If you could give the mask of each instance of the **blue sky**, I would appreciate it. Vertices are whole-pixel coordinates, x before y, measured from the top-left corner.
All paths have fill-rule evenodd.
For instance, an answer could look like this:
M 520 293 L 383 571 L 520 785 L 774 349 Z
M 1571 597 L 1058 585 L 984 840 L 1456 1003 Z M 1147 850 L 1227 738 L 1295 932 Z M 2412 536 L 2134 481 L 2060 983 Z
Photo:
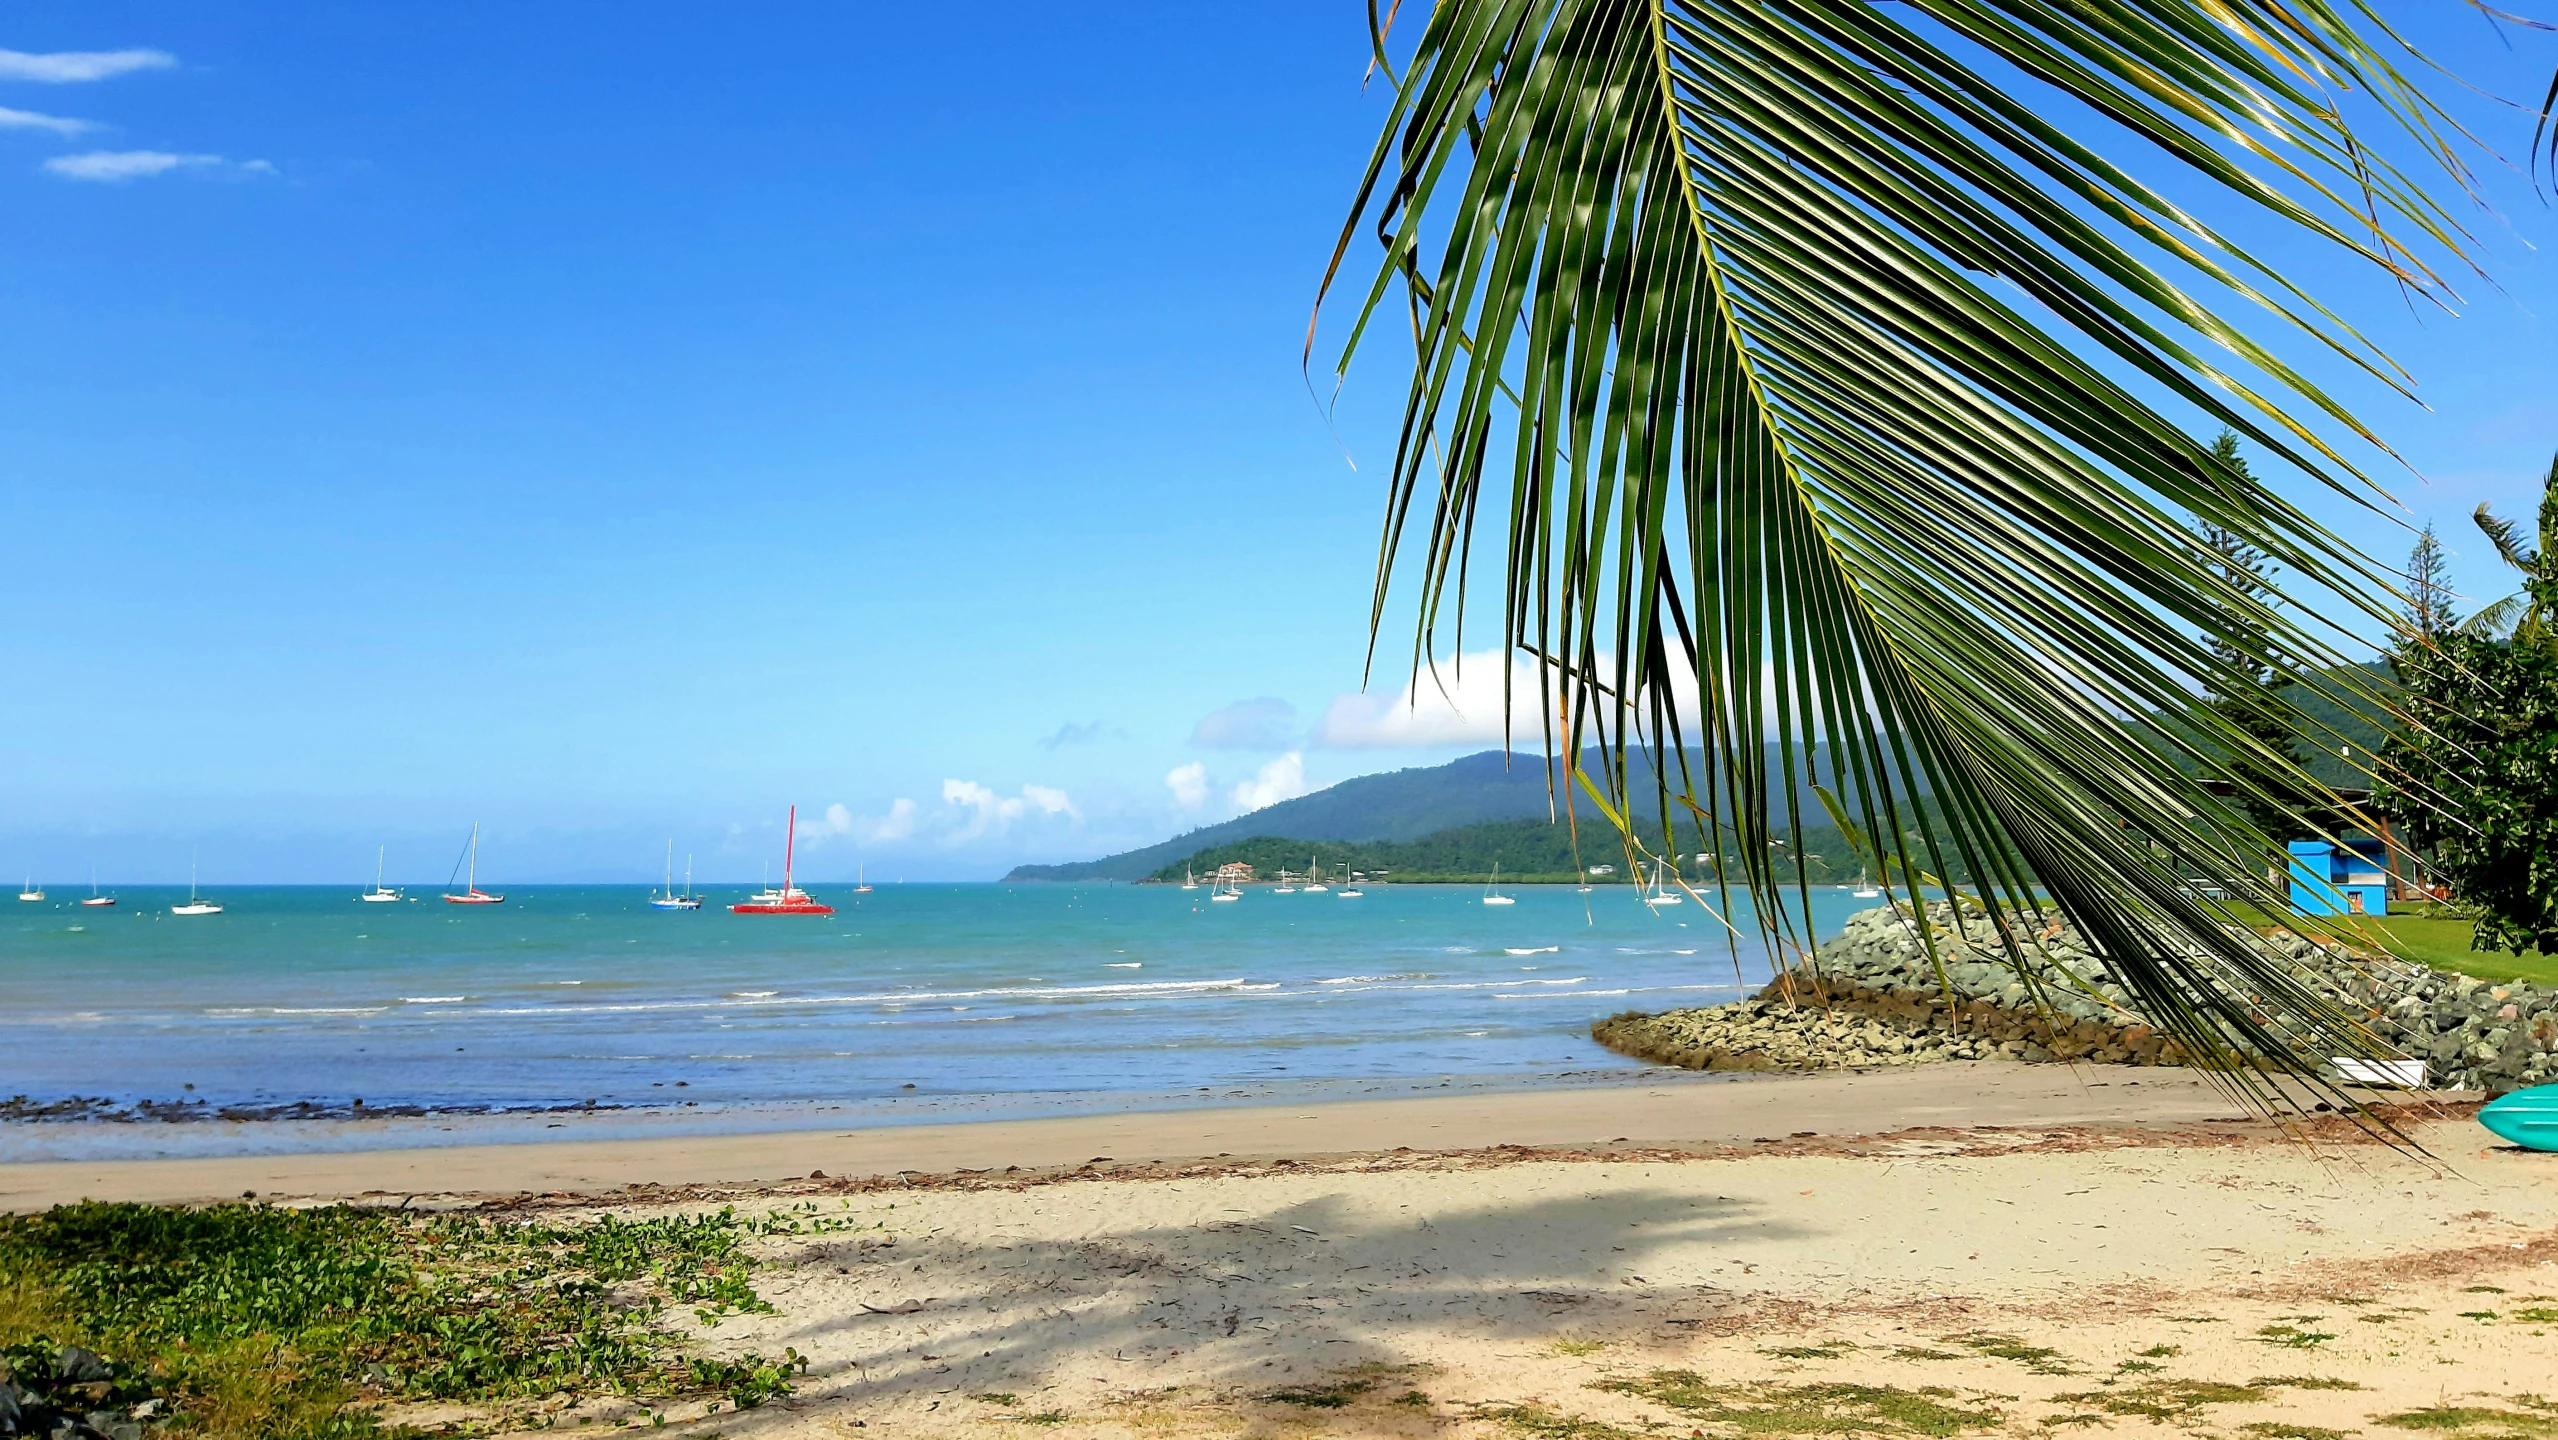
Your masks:
M 811 871 L 953 879 L 1144 843 L 1288 792 L 1479 748 L 1480 721 L 1397 720 L 1358 690 L 1376 522 L 1400 378 L 1380 351 L 1328 423 L 1297 368 L 1309 301 L 1382 108 L 1366 91 L 1363 7 L 1342 2 L 1272 6 L 912 6 L 15 4 L 0 26 L 0 628 L 11 636 L 0 714 L 0 871 L 180 880 L 194 851 L 210 880 L 355 880 L 388 844 L 395 873 L 437 881 L 473 820 L 490 825 L 489 870 L 517 881 L 652 875 L 668 837 L 709 876 L 752 879 L 777 850 L 784 805 L 815 819 Z M 2305 253 L 2302 270 L 2420 375 L 2432 412 L 2351 391 L 2427 478 L 2391 478 L 2415 514 L 2441 520 L 2471 591 L 2505 589 L 2464 514 L 2482 498 L 2519 511 L 2558 437 L 2547 210 L 2518 177 L 2497 174 L 2482 246 L 2496 280 L 2458 321 L 2414 316 L 2374 282 Z M 2538 95 L 2552 50 L 2437 3 L 2411 22 L 2460 71 L 2508 93 Z M 2481 128 L 2519 155 L 2527 122 L 2465 101 Z M 2394 557 L 2405 542 L 2377 521 L 2335 512 L 2349 534 Z

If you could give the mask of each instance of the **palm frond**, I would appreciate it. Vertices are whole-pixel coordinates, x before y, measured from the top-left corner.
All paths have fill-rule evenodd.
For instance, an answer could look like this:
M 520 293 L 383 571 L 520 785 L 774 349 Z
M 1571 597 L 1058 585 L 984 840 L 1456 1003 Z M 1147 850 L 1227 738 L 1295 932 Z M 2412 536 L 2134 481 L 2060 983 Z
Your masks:
M 2301 592 L 2380 620 L 2381 572 L 2279 494 L 2219 461 L 2116 373 L 2358 501 L 2379 494 L 2301 414 L 2373 439 L 2340 404 L 2173 279 L 2186 272 L 2396 385 L 2403 377 L 2347 324 L 2083 138 L 2111 130 L 2162 166 L 2366 259 L 2415 295 L 2450 298 L 2430 256 L 2459 258 L 2460 228 L 2345 123 L 2346 92 L 2434 161 L 2458 165 L 2424 97 L 2328 5 L 2218 0 L 1437 0 L 1403 67 L 1393 110 L 1333 263 L 1370 223 L 1386 251 L 1340 354 L 1344 372 L 1399 288 L 1416 350 L 1374 599 L 1380 625 L 1397 575 L 1417 581 L 1416 668 L 1461 619 L 1476 526 L 1498 515 L 1505 643 L 1544 662 L 1533 713 L 1570 787 L 1587 744 L 1610 756 L 1599 786 L 1628 815 L 1629 753 L 1654 748 L 1661 815 L 1685 813 L 1727 863 L 1699 883 L 1747 891 L 1772 943 L 1805 943 L 1810 893 L 1770 856 L 1801 847 L 1800 782 L 1820 783 L 1897 874 L 1948 876 L 1980 905 L 1965 941 L 2022 957 L 2017 935 L 2054 903 L 2099 944 L 2152 1015 L 2193 1053 L 2296 1071 L 2379 1043 L 2307 991 L 2238 915 L 2283 907 L 2267 839 L 2195 777 L 2217 755 L 2314 792 L 2308 778 L 2194 699 L 2259 665 L 2299 674 L 2333 667 L 2335 636 L 2221 578 L 2188 522 L 2216 527 L 2268 556 Z
M 2504 639 L 2526 611 L 2527 597 L 2517 594 L 2508 596 L 2484 606 L 2457 627 L 2458 633 L 2485 640 Z
M 2515 569 L 2529 572 L 2537 558 L 2531 547 L 2522 540 L 2517 523 L 2494 515 L 2487 504 L 2481 503 L 2472 517 L 2476 525 L 2489 539 L 2501 559 Z

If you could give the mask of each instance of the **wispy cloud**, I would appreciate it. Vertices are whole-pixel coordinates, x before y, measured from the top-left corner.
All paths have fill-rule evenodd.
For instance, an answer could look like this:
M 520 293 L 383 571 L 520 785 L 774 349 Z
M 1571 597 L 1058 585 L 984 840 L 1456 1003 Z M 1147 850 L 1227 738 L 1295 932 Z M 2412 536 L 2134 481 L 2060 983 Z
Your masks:
M 1087 723 L 1065 722 L 1056 731 L 1038 741 L 1043 748 L 1053 751 L 1063 746 L 1091 744 L 1114 733 L 1103 721 L 1096 721 Z
M 83 181 L 117 183 L 156 176 L 177 170 L 222 165 L 222 156 L 141 150 L 116 152 L 100 151 L 51 158 L 44 162 L 43 169 L 61 177 Z
M 1296 711 L 1289 702 L 1272 696 L 1238 701 L 1202 718 L 1194 728 L 1191 744 L 1208 748 L 1276 750 L 1286 748 L 1294 739 Z
M 1204 763 L 1192 762 L 1175 768 L 1165 775 L 1164 783 L 1171 792 L 1176 805 L 1183 809 L 1196 809 L 1206 802 L 1210 790 Z
M 1292 751 L 1263 765 L 1254 778 L 1236 785 L 1230 795 L 1235 805 L 1245 812 L 1255 811 L 1306 793 L 1304 769 L 1301 753 Z
M 45 130 L 64 137 L 75 136 L 100 127 L 94 122 L 78 119 L 52 116 L 34 112 L 0 107 L 0 129 L 30 129 Z
M 173 67 L 177 62 L 173 55 L 154 49 L 130 49 L 101 52 L 62 52 L 39 54 L 0 49 L 0 80 L 17 80 L 44 83 L 73 83 L 94 81 L 141 70 Z

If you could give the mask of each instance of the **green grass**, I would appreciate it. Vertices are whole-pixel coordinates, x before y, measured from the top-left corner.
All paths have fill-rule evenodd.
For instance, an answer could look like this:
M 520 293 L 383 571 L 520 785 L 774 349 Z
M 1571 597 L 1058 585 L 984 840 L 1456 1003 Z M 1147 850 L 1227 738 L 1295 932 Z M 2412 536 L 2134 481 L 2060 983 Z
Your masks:
M 2558 1416 L 2484 1407 L 2439 1406 L 2374 1418 L 2374 1424 L 2406 1430 L 2441 1434 L 2465 1440 L 2541 1440 L 2558 1435 Z
M 1804 1435 L 1858 1433 L 1943 1437 L 1999 1426 L 2002 1417 L 1995 1411 L 1964 1408 L 1946 1403 L 1953 1392 L 1935 1389 L 1919 1393 L 1888 1387 L 1838 1383 L 1790 1386 L 1712 1384 L 1692 1370 L 1657 1370 L 1642 1379 L 1602 1381 L 1592 1388 L 1645 1398 L 1691 1418 L 1729 1428 L 1741 1435 Z
M 1272 1402 L 1309 1408 L 1330 1409 L 1346 1408 L 1359 1396 L 1374 1388 L 1378 1381 L 1372 1378 L 1352 1378 L 1340 1380 L 1328 1385 L 1284 1388 L 1267 1393 L 1263 1398 Z
M 2558 985 L 2558 957 L 2535 952 L 2518 954 L 2471 950 L 2472 921 L 2439 905 L 2415 905 L 2379 917 L 2332 917 L 2336 938 L 2350 944 L 2379 946 L 2405 960 L 2490 981 L 2524 980 Z M 2270 915 L 2241 906 L 2240 918 L 2259 927 L 2281 927 L 2314 934 L 2317 922 L 2290 915 Z
M 2204 1406 L 2256 1402 L 2268 1398 L 2265 1388 L 2195 1380 L 2162 1380 L 2120 1389 L 2076 1393 L 2052 1396 L 2053 1403 L 2089 1406 L 2111 1415 L 2146 1418 L 2162 1422 L 2178 1421 Z
M 115 1364 L 118 1406 L 158 1397 L 173 1415 L 162 1435 L 316 1440 L 382 1434 L 371 1414 L 377 1402 L 424 1401 L 492 1405 L 610 1394 L 673 1398 L 721 1395 L 741 1409 L 789 1392 L 798 1354 L 725 1361 L 696 1356 L 658 1322 L 668 1306 L 687 1306 L 706 1324 L 735 1313 L 770 1310 L 753 1289 L 746 1240 L 776 1223 L 720 1214 L 562 1225 L 464 1215 L 423 1216 L 383 1210 L 226 1205 L 201 1209 L 89 1203 L 0 1220 L 0 1342 L 16 1375 L 64 1343 L 89 1347 Z
M 2075 1373 L 2062 1353 L 2047 1347 L 2033 1346 L 2011 1336 L 1977 1333 L 1946 1337 L 1948 1343 L 1960 1344 L 1981 1355 L 2023 1363 L 2032 1374 L 2065 1375 Z

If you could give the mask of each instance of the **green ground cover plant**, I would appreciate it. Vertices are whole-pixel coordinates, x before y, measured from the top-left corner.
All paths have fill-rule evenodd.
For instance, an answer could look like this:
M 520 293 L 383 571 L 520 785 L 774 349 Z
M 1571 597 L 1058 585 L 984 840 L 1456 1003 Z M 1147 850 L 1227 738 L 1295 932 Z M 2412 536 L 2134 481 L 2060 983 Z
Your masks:
M 1832 1383 L 1791 1386 L 1714 1384 L 1691 1370 L 1656 1370 L 1643 1378 L 1601 1382 L 1593 1388 L 1645 1398 L 1692 1419 L 1730 1427 L 1742 1433 L 1772 1435 L 1862 1433 L 1948 1437 L 2000 1425 L 1998 1412 L 1956 1405 L 1954 1392 L 1931 1386 L 1916 1392 L 1893 1387 Z
M 192 1209 L 90 1202 L 0 1221 L 0 1345 L 15 1376 L 31 1377 L 66 1344 L 97 1352 L 111 1369 L 114 1407 L 146 1406 L 167 1435 L 298 1440 L 391 1433 L 377 1420 L 381 1407 L 409 1401 L 493 1406 L 610 1394 L 669 1399 L 714 1396 L 743 1409 L 787 1393 L 803 1362 L 795 1353 L 722 1359 L 699 1355 L 661 1322 L 670 1306 L 687 1306 L 702 1323 L 770 1308 L 754 1291 L 747 1241 L 760 1232 L 803 1228 L 807 1217 L 744 1218 L 732 1213 L 567 1223 L 476 1215 L 427 1215 L 339 1206 L 295 1210 L 251 1203 Z

